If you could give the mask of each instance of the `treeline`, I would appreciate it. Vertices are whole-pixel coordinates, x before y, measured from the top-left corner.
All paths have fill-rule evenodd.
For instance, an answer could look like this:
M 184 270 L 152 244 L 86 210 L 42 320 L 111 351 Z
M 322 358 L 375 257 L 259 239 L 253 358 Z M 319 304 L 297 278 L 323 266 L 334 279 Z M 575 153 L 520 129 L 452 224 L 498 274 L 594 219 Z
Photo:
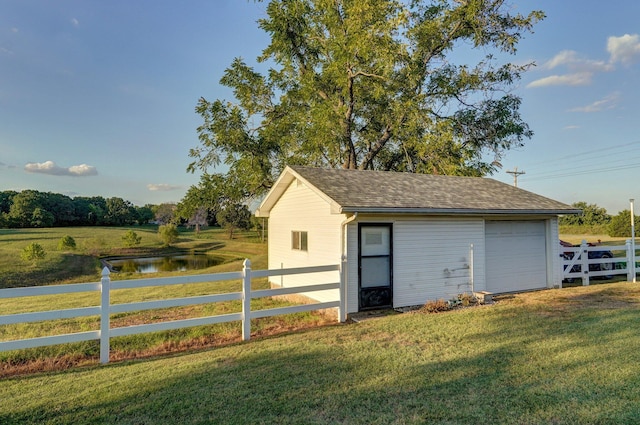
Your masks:
M 147 205 L 139 208 L 130 202 L 118 197 L 104 198 L 100 196 L 90 197 L 71 197 L 61 194 L 31 190 L 25 190 L 20 192 L 12 191 L 6 191 L 0 192 L 0 228 L 29 228 L 52 227 L 81 226 L 122 226 L 148 223 L 154 219 L 157 206 Z
M 608 214 L 606 209 L 595 204 L 590 204 L 582 201 L 571 204 L 574 207 L 582 210 L 582 214 L 578 215 L 568 215 L 560 217 L 559 224 L 565 226 L 569 226 L 581 231 L 593 233 L 599 233 L 603 232 L 612 237 L 626 237 L 631 236 L 631 215 L 630 210 L 624 210 L 613 216 Z M 635 215 L 635 223 L 639 224 L 635 229 L 636 237 L 640 232 L 639 228 L 640 226 L 639 217 Z

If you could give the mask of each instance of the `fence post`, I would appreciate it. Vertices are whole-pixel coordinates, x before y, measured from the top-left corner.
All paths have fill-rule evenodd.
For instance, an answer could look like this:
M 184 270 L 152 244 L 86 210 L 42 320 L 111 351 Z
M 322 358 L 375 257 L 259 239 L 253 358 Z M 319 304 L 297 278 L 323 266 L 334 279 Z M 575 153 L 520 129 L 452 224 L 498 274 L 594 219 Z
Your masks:
M 582 282 L 582 286 L 589 286 L 589 271 L 588 250 L 588 246 L 586 240 L 582 240 L 580 247 L 581 262 Z
M 251 313 L 250 309 L 251 297 L 251 262 L 249 259 L 245 259 L 243 263 L 243 271 L 242 294 L 242 339 L 247 342 L 250 338 L 251 326 Z
M 627 239 L 624 243 L 625 249 L 625 257 L 627 260 L 627 282 L 631 282 L 632 278 L 633 278 L 631 270 L 631 239 Z
M 346 286 L 347 278 L 346 280 L 347 268 L 347 259 L 346 255 L 342 255 L 340 268 L 339 275 L 340 279 L 339 296 L 339 302 L 340 302 L 338 314 L 338 319 L 340 323 L 346 322 L 347 313 L 346 304 Z
M 102 271 L 101 287 L 101 309 L 100 332 L 100 361 L 103 365 L 109 362 L 110 346 L 109 338 L 110 328 L 110 270 L 105 266 Z

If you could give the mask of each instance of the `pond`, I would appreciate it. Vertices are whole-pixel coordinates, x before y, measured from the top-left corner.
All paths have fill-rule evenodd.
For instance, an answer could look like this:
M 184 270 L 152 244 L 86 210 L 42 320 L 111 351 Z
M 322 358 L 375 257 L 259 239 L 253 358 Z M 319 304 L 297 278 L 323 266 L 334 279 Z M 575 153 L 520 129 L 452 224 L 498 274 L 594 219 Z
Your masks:
M 208 268 L 225 262 L 225 258 L 218 256 L 212 256 L 204 254 L 178 254 L 180 255 L 150 257 L 115 259 L 106 259 L 110 269 L 115 272 L 148 273 L 195 270 Z

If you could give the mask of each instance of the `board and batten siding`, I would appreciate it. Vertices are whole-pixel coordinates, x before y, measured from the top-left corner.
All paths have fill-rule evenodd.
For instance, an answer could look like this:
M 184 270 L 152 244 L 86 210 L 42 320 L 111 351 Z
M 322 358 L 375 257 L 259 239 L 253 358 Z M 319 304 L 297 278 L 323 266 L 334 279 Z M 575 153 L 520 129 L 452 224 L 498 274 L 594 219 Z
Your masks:
M 339 264 L 341 260 L 341 246 L 340 241 L 341 223 L 344 219 L 344 215 L 338 214 L 331 214 L 329 203 L 323 199 L 311 189 L 298 180 L 294 180 L 270 212 L 269 218 L 268 269 L 304 267 Z M 300 275 L 278 276 L 270 276 L 270 282 L 278 286 L 290 287 L 339 282 L 338 272 L 327 272 Z M 321 302 L 339 300 L 339 290 L 335 290 L 317 291 L 306 295 Z M 292 231 L 298 231 L 307 232 L 307 251 L 292 249 Z
M 434 217 L 429 219 L 391 216 L 360 216 L 358 220 L 349 224 L 347 230 L 347 283 L 347 313 L 358 312 L 358 224 L 375 223 L 392 223 L 393 275 L 393 308 L 421 305 L 430 300 L 450 299 L 461 293 L 471 291 L 471 276 L 470 245 L 474 244 L 473 274 L 475 291 L 485 290 L 484 222 L 482 218 L 459 219 Z

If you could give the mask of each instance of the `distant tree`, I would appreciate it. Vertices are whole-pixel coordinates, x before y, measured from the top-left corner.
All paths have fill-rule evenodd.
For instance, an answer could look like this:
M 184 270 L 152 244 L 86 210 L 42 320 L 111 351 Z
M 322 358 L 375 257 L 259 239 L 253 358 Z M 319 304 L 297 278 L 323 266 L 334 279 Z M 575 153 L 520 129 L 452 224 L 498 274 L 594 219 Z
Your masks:
M 8 214 L 10 212 L 10 208 L 13 202 L 13 198 L 19 193 L 15 191 L 2 191 L 4 192 L 0 192 L 0 213 L 4 213 Z
M 35 264 L 38 260 L 42 260 L 46 257 L 46 253 L 43 247 L 39 244 L 34 242 L 25 247 L 21 253 L 21 259 L 27 262 L 31 261 Z
M 84 225 L 101 225 L 105 224 L 105 215 L 107 210 L 106 201 L 103 197 L 74 197 L 73 202 L 75 211 L 79 224 Z
M 165 246 L 170 246 L 178 240 L 179 234 L 178 230 L 176 225 L 172 224 L 166 224 L 164 225 L 160 225 L 158 229 L 158 234 Z
M 229 239 L 233 239 L 233 234 L 236 229 L 249 230 L 251 227 L 251 214 L 246 205 L 242 204 L 229 204 L 222 209 L 216 216 L 219 224 L 228 231 Z
M 42 207 L 52 214 L 54 220 L 51 226 L 61 227 L 62 226 L 69 226 L 78 224 L 79 218 L 76 214 L 73 200 L 68 196 L 50 192 L 43 194 L 42 203 Z
M 259 218 L 252 214 L 251 217 L 251 222 L 252 228 L 254 228 L 261 238 L 261 241 L 264 242 L 264 240 L 265 234 L 268 228 L 268 224 L 265 218 Z
M 207 226 L 208 222 L 208 210 L 204 207 L 200 207 L 195 211 L 187 221 L 187 225 L 195 227 L 196 234 L 199 234 L 201 227 Z
M 141 242 L 141 236 L 138 236 L 136 232 L 132 230 L 128 230 L 122 237 L 123 242 L 126 247 L 133 247 L 140 244 Z
M 137 213 L 138 224 L 143 225 L 148 223 L 154 220 L 153 205 L 147 203 L 144 207 L 136 207 Z
M 34 214 L 35 208 L 43 209 L 43 197 L 41 192 L 33 190 L 24 190 L 13 197 L 13 201 L 9 213 L 9 218 L 13 227 L 26 228 L 33 227 Z M 42 211 L 36 214 L 36 220 L 42 215 Z
M 106 200 L 106 205 L 105 224 L 115 226 L 121 226 L 135 224 L 136 221 L 135 206 L 130 202 L 117 197 L 113 197 Z
M 613 216 L 608 226 L 608 232 L 609 236 L 614 237 L 631 237 L 631 214 L 629 210 L 623 210 L 615 216 Z M 639 217 L 635 215 L 634 219 L 636 224 L 635 229 L 635 236 L 637 237 L 640 233 L 639 227 L 640 227 Z
M 75 250 L 76 248 L 76 243 L 74 238 L 68 235 L 65 235 L 59 240 L 58 245 L 58 249 L 59 251 L 70 250 Z
M 176 204 L 172 203 L 164 203 L 157 206 L 155 212 L 155 220 L 161 225 L 165 225 L 171 223 L 175 219 Z
M 42 208 L 38 207 L 33 210 L 32 216 L 29 227 L 39 228 L 50 227 L 54 225 L 55 221 L 55 217 L 52 213 Z
M 582 210 L 582 214 L 576 215 L 567 215 L 560 217 L 559 224 L 564 225 L 583 225 L 587 226 L 604 225 L 611 221 L 611 217 L 607 212 L 605 208 L 597 206 L 596 204 L 588 204 L 583 201 L 572 203 L 573 208 L 574 207 Z

